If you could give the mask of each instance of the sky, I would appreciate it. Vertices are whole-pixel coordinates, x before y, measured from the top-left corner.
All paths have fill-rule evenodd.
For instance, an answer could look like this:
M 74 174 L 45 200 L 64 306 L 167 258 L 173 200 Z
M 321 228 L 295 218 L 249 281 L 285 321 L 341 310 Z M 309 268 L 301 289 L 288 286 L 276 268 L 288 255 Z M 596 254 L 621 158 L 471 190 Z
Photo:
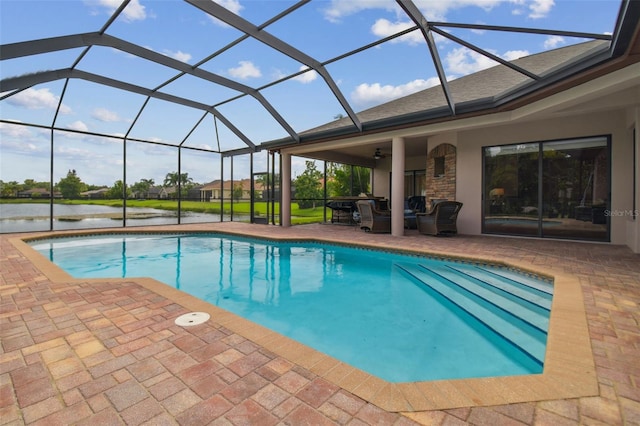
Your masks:
M 198 109 L 175 104 L 79 79 L 47 81 L 12 95 L 6 91 L 0 101 L 0 179 L 4 181 L 50 181 L 51 149 L 55 158 L 53 179 L 56 183 L 73 168 L 84 182 L 94 185 L 111 185 L 124 177 L 129 184 L 148 178 L 160 185 L 167 173 L 179 170 L 175 145 L 198 149 L 182 149 L 181 167 L 195 182 L 204 183 L 221 178 L 219 155 L 208 151 L 226 151 L 247 147 L 244 141 L 217 118 Z M 242 39 L 242 32 L 187 3 L 179 0 L 132 0 L 123 12 L 106 30 L 106 34 L 200 69 L 251 90 L 257 90 L 294 132 L 302 132 L 346 115 L 323 76 L 298 61 L 254 39 Z M 0 61 L 0 76 L 2 80 L 31 73 L 68 68 L 78 60 L 77 69 L 212 106 L 248 140 L 255 145 L 290 135 L 257 99 L 239 91 L 145 60 L 121 49 L 95 45 L 82 57 L 83 47 Z M 264 30 L 313 60 L 323 63 L 414 26 L 394 0 L 312 0 L 288 15 L 265 26 Z M 325 65 L 325 69 L 353 110 L 357 112 L 439 84 L 437 73 L 421 32 L 416 31 Z M 612 34 L 620 3 L 613 0 L 414 0 L 427 21 L 526 27 L 604 34 Z M 100 31 L 122 1 L 118 0 L 0 0 L 0 44 Z M 580 38 L 447 28 L 450 33 L 500 57 L 509 60 L 585 41 Z M 434 39 L 448 81 L 496 65 L 494 61 L 436 34 Z M 298 2 L 279 0 L 215 0 L 220 5 L 255 26 L 260 26 Z M 248 156 L 233 160 L 233 179 L 249 177 Z M 255 171 L 266 171 L 267 157 L 264 151 L 256 155 Z M 293 164 L 294 175 L 303 172 L 305 159 L 295 158 Z M 136 142 L 123 145 L 122 136 L 132 139 L 157 142 L 162 145 Z M 231 177 L 231 161 L 224 160 L 224 179 Z M 12 125 L 16 121 L 45 127 Z M 223 47 L 235 41 L 235 46 L 220 52 Z M 47 128 L 53 124 L 60 130 L 53 133 Z

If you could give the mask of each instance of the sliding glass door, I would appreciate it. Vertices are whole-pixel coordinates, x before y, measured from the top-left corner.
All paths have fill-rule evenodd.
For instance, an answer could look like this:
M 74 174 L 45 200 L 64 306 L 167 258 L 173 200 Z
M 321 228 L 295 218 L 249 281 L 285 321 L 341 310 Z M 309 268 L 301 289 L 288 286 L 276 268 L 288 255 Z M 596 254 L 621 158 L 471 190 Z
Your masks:
M 610 180 L 610 145 L 607 136 L 569 140 L 490 147 L 484 148 L 484 191 L 483 232 L 488 233 L 602 241 L 609 241 L 609 221 L 605 213 L 609 208 Z
M 538 185 L 539 143 L 491 147 L 485 149 L 484 222 L 484 232 L 514 235 L 533 236 L 539 235 L 539 227 L 538 214 L 539 208 Z

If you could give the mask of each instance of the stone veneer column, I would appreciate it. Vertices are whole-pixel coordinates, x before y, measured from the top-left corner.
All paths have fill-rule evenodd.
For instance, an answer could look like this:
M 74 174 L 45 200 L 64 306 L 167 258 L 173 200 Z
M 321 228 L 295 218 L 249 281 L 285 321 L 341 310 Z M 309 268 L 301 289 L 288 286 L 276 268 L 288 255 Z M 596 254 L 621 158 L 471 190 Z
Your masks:
M 431 199 L 440 199 L 455 200 L 456 196 L 456 146 L 446 143 L 442 143 L 433 148 L 427 155 L 426 180 L 426 194 L 427 208 Z M 435 171 L 434 166 L 436 157 L 444 157 L 444 174 L 440 176 L 435 176 Z

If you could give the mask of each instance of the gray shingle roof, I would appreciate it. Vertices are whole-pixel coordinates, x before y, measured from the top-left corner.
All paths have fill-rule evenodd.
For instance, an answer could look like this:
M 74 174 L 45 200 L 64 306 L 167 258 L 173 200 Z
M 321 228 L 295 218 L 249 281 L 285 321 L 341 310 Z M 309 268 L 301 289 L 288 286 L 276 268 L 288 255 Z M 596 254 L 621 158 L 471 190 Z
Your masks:
M 457 106 L 466 103 L 484 101 L 488 107 L 493 107 L 495 102 L 527 86 L 535 84 L 533 79 L 505 65 L 500 64 L 495 66 L 448 82 L 452 96 Z M 423 113 L 428 119 L 428 113 L 440 110 L 444 111 L 448 109 L 442 86 L 438 85 L 374 107 L 357 113 L 358 118 L 364 124 L 406 115 Z M 559 71 L 573 64 L 578 60 L 603 51 L 609 47 L 609 41 L 591 41 L 520 58 L 510 62 L 539 76 L 546 76 Z M 333 130 L 349 128 L 353 126 L 349 118 L 345 117 L 306 131 L 301 134 L 309 136 Z

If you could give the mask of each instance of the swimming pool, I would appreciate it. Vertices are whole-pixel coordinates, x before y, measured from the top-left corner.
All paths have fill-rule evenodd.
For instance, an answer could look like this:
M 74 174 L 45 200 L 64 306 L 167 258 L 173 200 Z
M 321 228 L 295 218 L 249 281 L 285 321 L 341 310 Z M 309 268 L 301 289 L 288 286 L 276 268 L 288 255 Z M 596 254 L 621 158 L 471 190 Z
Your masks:
M 388 381 L 401 382 L 470 377 L 500 376 L 539 373 L 543 367 L 552 286 L 549 282 L 511 270 L 351 247 L 307 242 L 276 242 L 214 234 L 173 234 L 113 235 L 61 238 L 31 242 L 32 246 L 70 274 L 78 278 L 149 276 L 262 325 Z M 514 311 L 523 314 L 521 319 L 513 318 Z

